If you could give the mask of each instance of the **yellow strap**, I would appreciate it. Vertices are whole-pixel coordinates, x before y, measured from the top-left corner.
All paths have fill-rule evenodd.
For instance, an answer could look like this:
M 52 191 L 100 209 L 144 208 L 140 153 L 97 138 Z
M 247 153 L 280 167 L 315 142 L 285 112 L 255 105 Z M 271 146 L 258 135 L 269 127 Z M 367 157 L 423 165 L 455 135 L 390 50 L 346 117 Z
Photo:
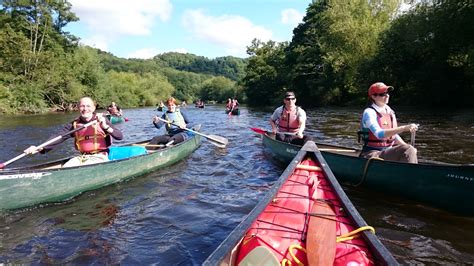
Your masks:
M 301 246 L 296 244 L 292 244 L 288 249 L 289 249 L 289 252 L 292 258 L 297 264 L 299 266 L 304 266 L 304 264 L 297 258 L 296 257 L 293 252 L 294 249 L 298 249 L 306 253 L 307 253 L 305 248 L 301 247 Z M 284 266 L 288 265 L 292 265 L 291 261 L 290 261 L 285 258 L 285 259 L 282 260 L 281 265 Z
M 357 234 L 362 231 L 367 230 L 373 231 L 372 232 L 374 235 L 375 233 L 375 229 L 371 226 L 364 226 L 357 229 L 346 234 L 340 236 L 336 238 L 336 242 L 342 242 L 347 240 L 351 240 L 358 236 Z

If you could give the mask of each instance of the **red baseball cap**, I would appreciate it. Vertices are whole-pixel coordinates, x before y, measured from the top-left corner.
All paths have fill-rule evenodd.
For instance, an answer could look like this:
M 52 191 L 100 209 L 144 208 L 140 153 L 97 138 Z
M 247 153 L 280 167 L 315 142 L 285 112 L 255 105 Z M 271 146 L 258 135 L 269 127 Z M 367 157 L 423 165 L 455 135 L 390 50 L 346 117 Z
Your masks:
M 381 82 L 376 82 L 369 87 L 368 94 L 370 96 L 374 94 L 379 94 L 387 92 L 390 92 L 394 90 L 394 87 L 392 86 L 388 86 L 385 84 Z

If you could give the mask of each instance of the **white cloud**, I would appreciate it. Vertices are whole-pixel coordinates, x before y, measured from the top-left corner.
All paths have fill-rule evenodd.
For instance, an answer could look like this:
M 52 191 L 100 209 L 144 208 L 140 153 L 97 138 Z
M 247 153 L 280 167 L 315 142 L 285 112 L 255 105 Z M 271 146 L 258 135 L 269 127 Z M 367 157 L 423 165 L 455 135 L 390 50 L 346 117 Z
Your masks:
M 205 40 L 218 45 L 225 47 L 226 52 L 236 56 L 243 56 L 246 52 L 246 47 L 251 44 L 252 39 L 257 38 L 263 41 L 267 41 L 271 39 L 272 35 L 271 31 L 261 26 L 255 25 L 245 17 L 233 15 L 223 15 L 216 17 L 205 15 L 203 10 L 200 9 L 196 10 L 185 10 L 182 21 L 185 28 L 191 32 L 193 37 Z
M 296 10 L 297 9 L 293 9 L 289 8 L 291 9 L 286 9 L 282 11 L 281 12 L 281 22 L 284 24 L 286 24 L 294 26 L 298 25 L 302 20 L 304 15 Z
M 168 21 L 171 15 L 172 7 L 170 0 L 135 0 L 132 2 L 124 0 L 69 0 L 72 5 L 72 10 L 89 28 L 92 34 L 98 34 L 106 36 L 129 35 L 150 35 L 154 21 L 158 18 L 162 21 Z
M 102 36 L 96 35 L 89 38 L 83 39 L 81 39 L 81 43 L 92 47 L 95 48 L 99 49 L 103 51 L 108 51 L 108 47 L 107 40 Z

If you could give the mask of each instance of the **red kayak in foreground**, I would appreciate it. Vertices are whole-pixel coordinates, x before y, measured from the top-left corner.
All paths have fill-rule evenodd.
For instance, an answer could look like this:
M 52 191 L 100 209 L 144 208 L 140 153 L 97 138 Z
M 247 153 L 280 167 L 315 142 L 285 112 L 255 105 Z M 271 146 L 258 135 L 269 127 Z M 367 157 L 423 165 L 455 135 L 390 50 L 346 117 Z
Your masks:
M 314 142 L 308 142 L 299 152 L 281 176 L 268 193 L 246 218 L 205 261 L 203 265 L 397 265 L 396 261 L 375 235 L 375 229 L 367 225 L 350 201 L 336 180 Z

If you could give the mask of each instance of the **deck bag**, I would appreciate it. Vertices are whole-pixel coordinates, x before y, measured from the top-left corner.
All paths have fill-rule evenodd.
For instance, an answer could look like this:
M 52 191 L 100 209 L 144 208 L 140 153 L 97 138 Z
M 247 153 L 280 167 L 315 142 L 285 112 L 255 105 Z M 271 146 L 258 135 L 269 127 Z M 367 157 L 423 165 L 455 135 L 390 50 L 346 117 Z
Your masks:
M 128 158 L 145 154 L 147 154 L 147 151 L 145 147 L 139 146 L 111 146 L 113 147 L 109 147 L 109 160 L 118 160 Z

